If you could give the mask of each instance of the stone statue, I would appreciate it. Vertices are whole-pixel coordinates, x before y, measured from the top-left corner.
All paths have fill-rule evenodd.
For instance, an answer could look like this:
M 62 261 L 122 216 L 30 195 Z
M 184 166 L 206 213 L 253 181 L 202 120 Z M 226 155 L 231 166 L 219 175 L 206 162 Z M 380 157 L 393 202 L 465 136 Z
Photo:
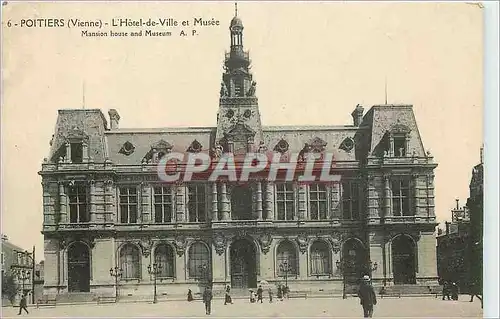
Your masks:
M 222 97 L 228 96 L 228 91 L 226 86 L 224 82 L 221 82 L 221 86 L 220 95 Z
M 264 143 L 262 140 L 259 144 L 258 151 L 260 153 L 265 153 L 267 150 L 267 145 L 266 147 Z
M 247 93 L 248 96 L 255 96 L 256 88 L 256 82 L 254 81 L 252 81 L 252 84 L 250 88 Z

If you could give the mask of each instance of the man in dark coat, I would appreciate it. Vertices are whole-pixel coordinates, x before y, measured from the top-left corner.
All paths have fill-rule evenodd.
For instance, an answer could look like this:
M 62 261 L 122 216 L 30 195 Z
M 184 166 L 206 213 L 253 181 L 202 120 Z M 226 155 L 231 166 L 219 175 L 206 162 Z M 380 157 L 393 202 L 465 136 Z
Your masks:
M 477 282 L 475 281 L 473 281 L 470 286 L 470 302 L 473 302 L 474 297 L 477 297 L 481 302 L 481 308 L 483 305 L 480 288 Z
M 207 286 L 204 291 L 203 296 L 203 301 L 205 304 L 206 314 L 209 315 L 211 314 L 211 302 L 213 297 L 212 292 L 208 286 Z
M 23 308 L 28 315 L 29 313 L 27 309 L 27 303 L 26 296 L 23 292 L 23 294 L 20 301 L 19 307 L 19 311 L 18 315 L 21 315 Z
M 261 300 L 260 301 L 262 304 L 263 302 L 263 291 L 262 286 L 259 285 L 258 289 L 257 290 L 257 301 Z
M 447 297 L 447 300 L 451 300 L 450 295 L 450 285 L 448 281 L 444 281 L 443 284 L 443 289 L 442 293 L 443 295 L 442 300 L 445 300 Z
M 375 293 L 373 288 L 370 282 L 370 277 L 367 275 L 365 275 L 362 280 L 358 291 L 358 296 L 360 299 L 360 303 L 363 307 L 364 317 L 367 318 L 372 317 L 373 313 L 373 308 L 377 302 Z

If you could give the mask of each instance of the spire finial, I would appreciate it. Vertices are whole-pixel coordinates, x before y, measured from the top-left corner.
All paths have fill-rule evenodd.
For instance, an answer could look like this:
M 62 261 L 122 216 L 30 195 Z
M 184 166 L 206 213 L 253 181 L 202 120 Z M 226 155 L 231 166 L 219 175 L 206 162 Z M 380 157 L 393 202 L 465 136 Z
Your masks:
M 387 75 L 385 78 L 385 104 L 386 106 L 388 102 L 387 99 L 388 101 L 387 96 Z
M 237 2 L 235 2 L 235 15 L 236 17 L 238 13 Z
M 85 81 L 83 81 L 82 88 L 82 109 L 85 109 Z

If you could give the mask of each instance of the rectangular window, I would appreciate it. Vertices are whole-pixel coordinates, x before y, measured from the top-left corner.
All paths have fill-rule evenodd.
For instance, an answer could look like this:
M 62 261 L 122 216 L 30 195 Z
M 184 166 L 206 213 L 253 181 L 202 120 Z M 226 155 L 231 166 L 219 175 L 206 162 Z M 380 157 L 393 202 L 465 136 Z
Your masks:
M 406 140 L 404 136 L 397 136 L 393 138 L 394 142 L 394 156 L 397 157 L 402 157 L 406 156 Z
M 154 215 L 155 223 L 171 223 L 173 214 L 173 197 L 172 188 L 168 187 L 154 187 Z
M 68 188 L 68 193 L 70 216 L 70 223 L 80 223 L 89 222 L 89 214 L 87 205 L 87 190 L 86 185 L 82 182 L 77 182 Z
M 189 218 L 189 222 L 206 222 L 206 188 L 204 184 L 199 184 L 197 185 L 192 185 L 188 186 L 188 204 Z
M 277 216 L 277 220 L 294 220 L 294 191 L 292 183 L 281 183 L 276 185 L 276 202 Z
M 71 152 L 71 162 L 74 163 L 82 163 L 83 161 L 83 144 L 81 143 L 72 143 L 70 144 Z
M 342 184 L 342 205 L 343 219 L 350 220 L 359 220 L 360 216 L 361 207 L 360 192 L 360 184 L 356 182 L 350 181 L 343 181 Z
M 137 223 L 138 211 L 138 202 L 137 187 L 122 187 L 119 189 L 120 195 L 119 194 L 120 210 L 120 222 L 125 224 L 132 223 Z
M 413 216 L 413 211 L 410 204 L 410 180 L 399 179 L 392 181 L 392 196 L 393 212 L 393 216 Z
M 327 213 L 327 187 L 323 184 L 311 184 L 309 188 L 309 192 L 310 198 L 309 202 L 310 218 L 313 220 L 323 220 L 327 219 L 328 214 Z

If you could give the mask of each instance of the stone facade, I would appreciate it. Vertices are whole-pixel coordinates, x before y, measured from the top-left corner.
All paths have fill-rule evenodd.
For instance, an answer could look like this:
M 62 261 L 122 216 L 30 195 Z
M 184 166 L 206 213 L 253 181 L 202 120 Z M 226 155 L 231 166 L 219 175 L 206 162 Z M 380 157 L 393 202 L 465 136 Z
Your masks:
M 236 16 L 230 24 L 231 48 L 225 57 L 217 126 L 204 128 L 132 129 L 119 128 L 119 116 L 116 110 L 109 111 L 111 128 L 100 110 L 60 110 L 51 144 L 51 156 L 44 160 L 40 174 L 42 178 L 45 246 L 45 292 L 52 295 L 73 292 L 91 292 L 101 295 L 114 295 L 116 279 L 110 275 L 110 268 L 122 268 L 119 295 L 151 295 L 153 282 L 147 267 L 156 261 L 162 267 L 158 278 L 158 294 L 185 294 L 190 288 L 195 292 L 209 282 L 218 291 L 228 284 L 236 288 L 254 287 L 262 280 L 286 283 L 294 290 L 340 290 L 345 280 L 351 284 L 364 273 L 371 274 L 375 284 L 433 284 L 437 280 L 433 172 L 436 166 L 431 155 L 424 150 L 411 105 L 375 105 L 365 115 L 359 104 L 352 113 L 354 125 L 337 126 L 271 127 L 261 125 L 255 82 L 249 70 L 249 53 L 243 50 L 243 24 Z M 169 152 L 207 153 L 215 160 L 222 153 L 242 154 L 256 152 L 286 157 L 293 153 L 333 154 L 335 165 L 331 170 L 342 177 L 340 182 L 306 184 L 289 181 L 255 178 L 245 185 L 221 181 L 213 183 L 202 180 L 167 185 L 159 180 L 157 170 L 159 160 Z

